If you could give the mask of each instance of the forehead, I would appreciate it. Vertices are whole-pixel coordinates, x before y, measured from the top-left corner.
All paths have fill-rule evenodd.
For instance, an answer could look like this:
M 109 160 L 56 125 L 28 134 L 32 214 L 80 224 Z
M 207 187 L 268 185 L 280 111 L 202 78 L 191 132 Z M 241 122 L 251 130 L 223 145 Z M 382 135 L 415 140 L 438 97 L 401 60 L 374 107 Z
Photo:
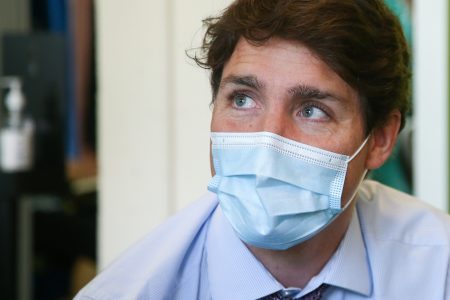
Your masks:
M 348 100 L 358 107 L 360 106 L 359 99 L 356 91 L 349 85 L 324 62 L 320 59 L 310 50 L 299 42 L 286 40 L 278 38 L 272 38 L 262 44 L 255 45 L 242 38 L 238 42 L 234 51 L 224 67 L 222 75 L 222 81 L 229 76 L 251 76 L 256 78 L 262 83 L 270 87 L 285 88 L 286 89 L 300 85 L 312 86 L 320 90 L 324 90 L 333 94 L 340 98 Z

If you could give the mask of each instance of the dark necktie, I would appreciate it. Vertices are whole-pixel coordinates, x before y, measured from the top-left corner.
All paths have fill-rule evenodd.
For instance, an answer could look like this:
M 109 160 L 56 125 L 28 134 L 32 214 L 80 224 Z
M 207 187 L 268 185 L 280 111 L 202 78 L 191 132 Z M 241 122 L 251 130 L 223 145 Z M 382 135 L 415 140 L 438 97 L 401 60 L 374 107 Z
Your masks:
M 297 294 L 297 292 L 295 292 L 288 290 L 281 290 L 274 293 L 259 299 L 257 300 L 292 300 Z M 322 299 L 323 294 L 326 289 L 328 288 L 328 284 L 322 284 L 321 286 L 309 293 L 298 299 L 303 300 L 318 300 Z

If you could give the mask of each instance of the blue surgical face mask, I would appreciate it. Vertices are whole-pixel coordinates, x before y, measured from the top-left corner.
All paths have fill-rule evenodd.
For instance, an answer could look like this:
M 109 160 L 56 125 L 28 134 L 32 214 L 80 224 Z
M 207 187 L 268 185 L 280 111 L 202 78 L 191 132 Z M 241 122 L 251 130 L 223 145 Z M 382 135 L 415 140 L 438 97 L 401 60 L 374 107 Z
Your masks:
M 314 236 L 334 220 L 350 204 L 351 198 L 342 208 L 342 193 L 348 164 L 361 150 L 367 142 L 368 137 L 356 152 L 350 157 L 300 143 L 269 132 L 234 133 L 224 132 L 211 132 L 212 154 L 215 173 L 207 188 L 218 195 L 219 202 L 224 214 L 240 238 L 246 243 L 261 248 L 283 250 L 298 244 Z

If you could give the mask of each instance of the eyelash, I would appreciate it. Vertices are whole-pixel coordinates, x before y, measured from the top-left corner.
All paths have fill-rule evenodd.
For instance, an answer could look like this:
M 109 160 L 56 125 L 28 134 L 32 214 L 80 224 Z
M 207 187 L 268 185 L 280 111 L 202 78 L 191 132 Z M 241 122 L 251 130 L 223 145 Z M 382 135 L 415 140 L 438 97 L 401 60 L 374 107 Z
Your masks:
M 309 108 L 315 108 L 319 109 L 329 118 L 333 117 L 332 116 L 328 108 L 321 104 L 316 102 L 307 102 L 300 105 L 299 115 L 300 114 L 301 114 L 304 109 Z
M 309 101 L 300 104 L 300 109 L 298 114 L 300 115 L 305 108 L 309 108 L 310 107 L 320 109 L 327 117 L 331 119 L 332 115 L 328 108 L 320 103 L 316 101 L 309 100 Z M 248 97 L 252 99 L 255 101 L 253 96 L 247 91 L 238 90 L 230 93 L 227 99 L 230 104 L 230 105 L 234 106 L 234 100 L 238 97 Z M 320 120 L 310 120 L 313 121 L 320 122 Z M 235 107 L 236 109 L 240 109 L 239 107 Z

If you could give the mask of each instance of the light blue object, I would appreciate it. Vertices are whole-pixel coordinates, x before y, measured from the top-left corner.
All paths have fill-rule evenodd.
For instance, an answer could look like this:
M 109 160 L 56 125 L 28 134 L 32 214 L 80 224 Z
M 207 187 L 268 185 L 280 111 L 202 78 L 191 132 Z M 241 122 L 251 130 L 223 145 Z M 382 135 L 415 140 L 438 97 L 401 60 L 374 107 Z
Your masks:
M 269 132 L 236 133 L 215 132 L 211 134 L 213 164 L 216 173 L 208 186 L 209 191 L 217 193 L 222 210 L 241 239 L 251 245 L 262 248 L 284 250 L 312 237 L 334 220 L 348 206 L 342 207 L 342 193 L 348 164 L 359 152 L 365 144 L 367 139 L 352 157 L 324 150 L 297 142 Z

